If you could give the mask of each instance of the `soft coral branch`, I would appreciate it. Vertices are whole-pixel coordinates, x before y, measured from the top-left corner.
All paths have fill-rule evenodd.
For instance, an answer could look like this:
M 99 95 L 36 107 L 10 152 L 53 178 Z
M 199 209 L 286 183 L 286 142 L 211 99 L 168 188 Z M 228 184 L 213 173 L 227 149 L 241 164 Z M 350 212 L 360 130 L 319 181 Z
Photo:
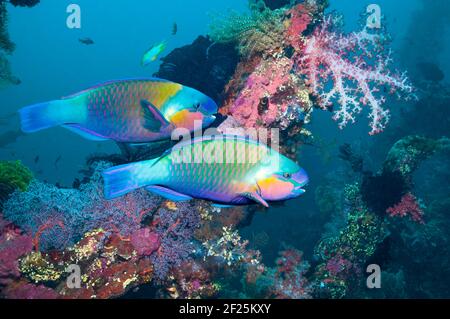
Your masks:
M 392 60 L 390 52 L 386 53 L 383 45 L 384 35 L 370 33 L 365 27 L 362 31 L 344 35 L 332 30 L 332 18 L 328 17 L 324 21 L 304 43 L 302 54 L 298 59 L 301 73 L 306 76 L 310 90 L 318 99 L 319 106 L 325 109 L 330 107 L 336 101 L 341 107 L 334 112 L 333 119 L 339 122 L 339 127 L 343 129 L 349 122 L 354 123 L 356 120 L 355 116 L 361 112 L 364 106 L 368 105 L 370 109 L 369 117 L 371 130 L 369 134 L 373 135 L 382 131 L 388 122 L 390 117 L 389 110 L 383 108 L 386 98 L 381 92 L 380 88 L 388 88 L 390 94 L 403 92 L 410 96 L 413 90 L 405 74 L 392 74 L 389 69 Z

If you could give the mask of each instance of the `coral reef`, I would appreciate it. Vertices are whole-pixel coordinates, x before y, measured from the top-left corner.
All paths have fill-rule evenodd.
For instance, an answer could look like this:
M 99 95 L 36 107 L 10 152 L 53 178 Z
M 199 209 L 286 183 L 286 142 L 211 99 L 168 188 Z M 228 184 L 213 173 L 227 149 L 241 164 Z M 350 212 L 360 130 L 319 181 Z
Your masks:
M 450 141 L 446 136 L 439 139 L 434 139 L 415 135 L 411 135 L 403 138 L 396 142 L 389 151 L 383 166 L 384 169 L 390 171 L 398 171 L 407 181 L 411 183 L 412 174 L 418 167 L 420 163 L 430 156 L 437 152 L 444 151 L 448 152 L 450 145 Z
M 247 79 L 244 85 L 232 103 L 225 104 L 221 111 L 223 113 L 230 114 L 242 126 L 246 128 L 273 127 L 279 127 L 283 130 L 287 129 L 292 123 L 301 124 L 308 121 L 308 115 L 312 108 L 312 104 L 309 99 L 308 92 L 302 85 L 297 77 L 291 73 L 292 66 L 292 61 L 285 57 L 275 59 L 261 60 Z M 236 74 L 237 78 L 241 78 L 239 70 Z
M 322 297 L 341 298 L 345 296 L 349 293 L 349 289 L 355 289 L 359 284 L 358 276 L 362 273 L 363 266 L 369 258 L 373 256 L 378 246 L 384 239 L 387 235 L 385 227 L 383 225 L 383 219 L 369 210 L 365 205 L 361 197 L 359 186 L 357 183 L 352 185 L 348 185 L 344 191 L 346 200 L 347 222 L 345 226 L 333 237 L 324 238 L 316 247 L 316 255 L 320 258 L 321 262 L 316 266 L 314 275 L 315 279 L 314 290 L 315 295 Z
M 8 32 L 8 20 L 7 3 L 1 0 L 0 5 L 0 49 L 5 52 L 5 53 L 10 54 L 14 51 L 15 47 L 14 43 L 10 40 Z M 2 59 L 3 61 L 3 57 L 2 55 Z
M 9 1 L 0 1 L 0 88 L 1 88 L 10 84 L 14 84 L 15 85 L 20 84 L 20 80 L 15 76 L 12 73 L 10 64 L 7 58 L 7 56 L 12 54 L 15 48 L 15 44 L 11 40 L 9 36 L 8 29 L 8 21 L 7 2 L 15 6 L 32 7 L 39 3 L 39 0 L 11 0 Z
M 333 16 L 323 16 L 323 7 L 319 4 L 311 2 L 270 11 L 261 1 L 251 5 L 251 15 L 239 15 L 234 13 L 227 19 L 213 22 L 210 34 L 214 41 L 236 43 L 242 57 L 234 76 L 227 85 L 225 92 L 226 99 L 220 113 L 231 115 L 245 128 L 278 126 L 283 130 L 294 127 L 301 127 L 304 122 L 308 123 L 313 104 L 327 110 L 334 103 L 340 104 L 340 109 L 334 110 L 333 118 L 338 121 L 340 129 L 356 119 L 355 115 L 362 111 L 363 105 L 369 105 L 370 130 L 371 135 L 381 132 L 389 120 L 389 110 L 383 108 L 387 93 L 407 98 L 413 97 L 413 87 L 409 84 L 406 74 L 397 74 L 390 71 L 392 59 L 386 48 L 387 37 L 382 30 L 377 32 L 366 27 L 362 31 L 345 34 L 337 28 L 338 24 Z
M 211 207 L 209 203 L 198 201 L 179 203 L 164 200 L 143 190 L 137 191 L 120 198 L 108 201 L 104 199 L 101 186 L 101 171 L 112 164 L 93 161 L 84 173 L 92 174 L 74 189 L 64 189 L 32 179 L 28 187 L 23 183 L 24 191 L 16 190 L 5 204 L 4 211 L 8 219 L 0 219 L 0 286 L 1 296 L 13 298 L 109 298 L 122 296 L 138 286 L 152 283 L 158 296 L 170 298 L 194 298 L 215 296 L 220 290 L 220 286 L 212 280 L 215 269 L 251 267 L 258 264 L 260 260 L 259 251 L 245 249 L 248 241 L 241 241 L 237 230 L 227 231 L 245 225 L 251 215 L 245 208 L 227 209 L 222 210 Z M 80 268 L 80 288 L 73 288 L 67 283 L 72 279 L 70 270 L 74 265 Z M 206 247 L 217 247 L 217 254 L 208 253 Z
M 276 271 L 274 275 L 274 281 L 273 292 L 276 298 L 287 299 L 307 299 L 311 298 L 311 287 L 306 279 L 305 274 L 309 267 L 309 263 L 303 260 L 301 252 L 293 248 L 289 248 L 280 252 L 280 256 L 276 261 Z
M 10 223 L 4 220 L 2 215 L 0 213 L 0 287 L 6 286 L 13 283 L 15 278 L 16 279 L 20 277 L 19 266 L 19 258 L 24 255 L 30 253 L 33 247 L 32 237 L 23 233 L 16 227 Z
M 406 257 L 398 255 L 416 251 L 425 254 L 427 249 L 435 249 L 437 242 L 434 235 L 446 237 L 442 232 L 446 224 L 439 212 L 440 205 L 429 208 L 413 194 L 415 187 L 413 174 L 428 157 L 439 152 L 448 153 L 448 138 L 432 139 L 414 135 L 402 138 L 391 147 L 379 173 L 361 172 L 362 182 L 349 184 L 344 188 L 345 199 L 341 209 L 346 215 L 346 223 L 331 234 L 327 234 L 317 246 L 315 252 L 320 261 L 314 270 L 314 296 L 337 298 L 366 295 L 361 277 L 365 266 L 372 261 L 383 264 L 383 269 L 392 271 L 399 268 L 392 256 L 401 259 Z M 394 290 L 385 293 L 392 297 L 398 297 L 395 293 L 405 292 L 404 283 L 404 276 L 414 276 L 414 266 L 408 267 L 404 266 L 405 272 L 400 276 L 388 275 Z M 417 264 L 423 262 L 422 257 L 410 255 L 411 263 Z M 347 147 L 344 153 L 346 159 L 354 157 Z M 442 260 L 438 263 L 445 268 L 446 261 Z M 340 220 L 335 220 L 329 224 L 340 224 Z M 433 204 L 442 203 L 442 199 L 438 199 Z M 413 296 L 421 295 L 413 291 Z M 372 296 L 380 296 L 374 292 Z M 429 257 L 424 257 L 427 263 Z
M 224 262 L 229 266 L 243 262 L 248 263 L 251 265 L 255 265 L 259 264 L 259 256 L 257 251 L 247 250 L 247 246 L 249 242 L 245 240 L 241 240 L 241 237 L 237 231 L 234 231 L 225 225 L 222 229 L 223 231 L 221 236 L 213 240 L 205 241 L 203 244 L 206 250 L 206 257 L 215 257 Z
M 263 1 L 249 2 L 250 14 L 243 14 L 233 11 L 228 12 L 228 15 L 220 15 L 214 16 L 210 26 L 210 30 L 209 35 L 214 42 L 223 43 L 237 43 L 240 54 L 244 57 L 257 55 L 264 55 L 271 54 L 275 51 L 279 51 L 283 49 L 284 27 L 282 22 L 286 9 L 281 9 L 271 10 L 267 8 Z
M 278 127 L 293 135 L 299 132 L 303 123 L 307 123 L 313 106 L 309 98 L 309 92 L 303 81 L 292 71 L 295 67 L 295 61 L 293 57 L 295 50 L 291 43 L 298 45 L 301 33 L 305 31 L 310 21 L 309 11 L 301 4 L 291 9 L 285 8 L 273 11 L 264 6 L 259 10 L 253 8 L 251 19 L 255 25 L 249 30 L 239 33 L 223 32 L 228 35 L 232 35 L 238 39 L 240 52 L 243 57 L 237 68 L 233 77 L 226 86 L 225 91 L 226 100 L 220 111 L 223 115 L 231 115 L 243 128 Z M 227 25 L 220 25 L 225 29 L 229 24 L 243 26 L 239 23 L 243 18 L 231 17 Z M 266 28 L 268 29 L 264 36 L 258 34 Z M 267 15 L 271 18 L 263 18 Z
M 386 212 L 392 217 L 397 216 L 404 217 L 409 215 L 412 220 L 420 223 L 424 223 L 423 218 L 424 213 L 421 208 L 420 205 L 417 201 L 416 197 L 410 193 L 406 193 L 401 199 L 400 202 L 393 206 L 387 209 Z
M 4 205 L 4 213 L 7 218 L 21 228 L 29 232 L 35 237 L 35 241 L 41 250 L 62 249 L 74 244 L 78 240 L 88 231 L 100 227 L 106 230 L 119 232 L 123 236 L 129 236 L 133 231 L 137 230 L 142 219 L 157 208 L 160 200 L 144 190 L 133 192 L 118 200 L 109 201 L 104 198 L 102 188 L 101 171 L 111 164 L 101 162 L 96 164 L 93 175 L 88 183 L 82 184 L 79 189 L 64 189 L 35 180 L 31 182 L 27 191 L 15 191 Z
M 196 248 L 193 241 L 194 231 L 199 227 L 200 217 L 198 213 L 190 203 L 177 203 L 167 202 L 161 206 L 155 214 L 152 223 L 160 239 L 160 245 L 156 253 L 151 257 L 154 267 L 154 272 L 156 279 L 163 280 L 167 275 L 170 269 L 178 266 L 182 263 L 190 259 Z
M 40 0 L 9 0 L 9 4 L 10 2 L 13 6 L 28 7 L 32 7 L 40 3 Z
M 21 191 L 25 191 L 33 177 L 32 172 L 19 161 L 0 161 L 0 208 L 3 207 L 4 202 L 8 199 L 11 194 L 17 189 Z
M 308 299 L 312 297 L 313 287 L 309 281 L 306 274 L 310 266 L 308 262 L 303 259 L 303 253 L 292 247 L 285 247 L 280 251 L 274 267 L 269 267 L 261 263 L 246 266 L 241 279 L 242 290 L 243 292 L 239 298 L 267 298 L 290 299 Z
M 26 191 L 27 188 L 33 177 L 31 170 L 24 166 L 18 159 L 17 161 L 0 161 L 0 183 L 10 185 L 13 189 L 17 189 L 21 191 Z
M 174 279 L 172 283 L 168 285 L 167 290 L 171 297 L 175 299 L 181 298 L 186 299 L 212 297 L 216 296 L 220 288 L 219 285 L 212 280 L 210 271 L 201 263 L 197 261 L 184 261 L 179 267 L 175 268 L 172 275 Z

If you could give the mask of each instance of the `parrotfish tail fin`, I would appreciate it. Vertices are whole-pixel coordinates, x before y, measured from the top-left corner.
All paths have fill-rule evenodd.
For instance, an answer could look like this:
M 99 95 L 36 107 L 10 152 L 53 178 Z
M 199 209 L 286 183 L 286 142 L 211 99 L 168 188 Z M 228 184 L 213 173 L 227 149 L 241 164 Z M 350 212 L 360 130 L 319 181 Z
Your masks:
M 39 131 L 48 128 L 61 125 L 67 123 L 78 123 L 83 118 L 82 105 L 76 105 L 73 100 L 68 99 L 66 100 L 56 100 L 37 104 L 25 107 L 19 110 L 22 131 L 28 133 Z
M 112 167 L 103 171 L 104 189 L 104 196 L 108 199 L 112 199 L 126 194 L 132 191 L 151 184 L 151 181 L 146 171 L 148 171 L 156 161 L 156 159 L 147 161 L 133 163 Z

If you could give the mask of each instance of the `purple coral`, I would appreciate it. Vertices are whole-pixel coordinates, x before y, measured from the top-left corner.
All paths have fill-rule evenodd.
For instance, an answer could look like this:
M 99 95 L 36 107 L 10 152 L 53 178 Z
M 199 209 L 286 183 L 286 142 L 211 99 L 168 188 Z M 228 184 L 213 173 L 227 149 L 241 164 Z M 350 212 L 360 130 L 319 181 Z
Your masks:
M 175 267 L 190 259 L 194 252 L 196 246 L 193 238 L 195 229 L 199 227 L 200 221 L 200 216 L 192 203 L 187 202 L 183 203 L 176 203 L 176 210 L 171 210 L 165 207 L 160 208 L 154 218 L 155 232 L 159 234 L 161 241 L 159 249 L 151 257 L 154 267 L 154 277 L 162 281 L 167 275 L 171 267 Z
M 32 180 L 26 192 L 16 191 L 5 204 L 4 209 L 5 218 L 37 237 L 39 241 L 39 248 L 45 251 L 52 249 L 62 250 L 78 241 L 86 232 L 96 228 L 102 228 L 108 231 L 117 232 L 124 236 L 128 236 L 140 228 L 140 224 L 143 218 L 157 208 L 161 200 L 144 190 L 138 190 L 120 198 L 109 201 L 104 199 L 101 180 L 101 171 L 109 165 L 108 163 L 98 163 L 95 168 L 94 173 L 89 183 L 81 185 L 80 189 L 64 189 L 48 184 Z
M 151 232 L 150 228 L 142 228 L 132 233 L 130 240 L 133 247 L 140 256 L 146 256 L 150 255 L 160 247 L 161 243 L 161 239 L 159 235 L 155 232 Z

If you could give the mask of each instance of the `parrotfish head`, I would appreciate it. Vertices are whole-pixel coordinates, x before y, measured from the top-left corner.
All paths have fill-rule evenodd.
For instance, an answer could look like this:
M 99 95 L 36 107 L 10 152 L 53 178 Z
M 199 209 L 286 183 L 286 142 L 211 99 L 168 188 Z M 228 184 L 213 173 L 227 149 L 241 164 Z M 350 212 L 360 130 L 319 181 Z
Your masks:
M 175 95 L 166 102 L 162 111 L 166 118 L 178 128 L 186 128 L 192 131 L 201 123 L 201 127 L 208 127 L 216 119 L 215 115 L 218 110 L 218 106 L 211 98 L 196 90 L 188 87 L 183 86 L 183 88 Z
M 308 183 L 309 179 L 305 170 L 295 163 L 287 158 L 283 158 L 280 166 L 277 170 L 266 177 L 256 181 L 263 199 L 270 201 L 276 201 L 285 200 L 297 197 L 306 192 L 304 188 Z

